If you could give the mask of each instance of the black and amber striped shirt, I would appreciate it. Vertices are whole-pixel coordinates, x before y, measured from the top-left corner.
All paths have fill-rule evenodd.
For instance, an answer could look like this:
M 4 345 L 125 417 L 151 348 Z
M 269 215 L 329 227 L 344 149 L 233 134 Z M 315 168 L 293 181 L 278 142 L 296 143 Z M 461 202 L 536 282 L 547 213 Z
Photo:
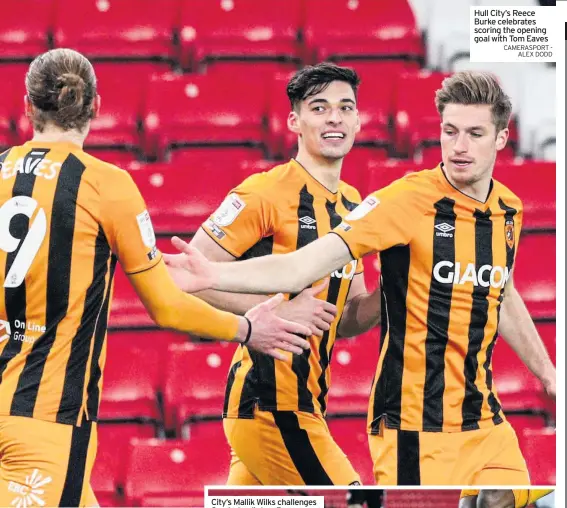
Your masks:
M 509 190 L 493 179 L 488 199 L 483 203 L 468 197 L 452 186 L 440 167 L 411 174 L 370 195 L 334 232 L 343 238 L 355 259 L 373 252 L 380 252 L 382 271 L 382 337 L 381 352 L 369 405 L 369 432 L 378 433 L 381 420 L 390 428 L 414 431 L 443 431 L 450 432 L 488 427 L 504 421 L 504 415 L 493 383 L 491 366 L 505 284 L 513 267 L 522 220 L 522 202 Z
M 0 415 L 16 415 L 69 424 L 79 424 L 83 418 L 97 420 L 106 350 L 106 333 L 114 270 L 118 259 L 127 273 L 135 273 L 155 266 L 162 256 L 155 249 L 155 238 L 143 199 L 131 178 L 126 172 L 86 154 L 76 145 L 69 143 L 28 142 L 22 146 L 14 147 L 0 155 L 0 280 L 3 286 L 0 295 Z
M 204 231 L 220 246 L 236 258 L 243 259 L 265 255 L 286 253 L 299 249 L 329 232 L 341 222 L 343 217 L 360 204 L 360 194 L 352 187 L 341 181 L 337 193 L 332 193 L 316 180 L 293 158 L 289 163 L 277 166 L 268 172 L 253 175 L 232 191 L 213 215 L 203 225 Z M 330 377 L 330 364 L 338 325 L 354 275 L 362 272 L 362 263 L 353 261 L 331 275 L 329 286 L 319 297 L 337 306 L 338 314 L 330 330 L 321 337 L 312 336 L 309 340 L 312 347 L 301 355 L 289 355 L 288 361 L 279 361 L 240 346 L 235 353 L 228 376 L 223 415 L 230 418 L 252 418 L 255 406 L 261 410 L 300 411 L 322 414 L 326 411 Z

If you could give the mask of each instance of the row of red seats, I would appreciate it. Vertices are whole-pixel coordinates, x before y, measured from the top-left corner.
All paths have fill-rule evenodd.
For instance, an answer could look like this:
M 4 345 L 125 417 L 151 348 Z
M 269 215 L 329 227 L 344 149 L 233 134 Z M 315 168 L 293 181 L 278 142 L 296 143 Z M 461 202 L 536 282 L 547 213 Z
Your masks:
M 181 435 L 186 435 L 192 421 L 219 417 L 222 411 L 227 376 L 235 347 L 231 345 L 200 345 L 187 342 L 185 336 L 171 332 L 157 331 L 125 331 L 111 333 L 108 342 L 108 357 L 105 372 L 105 384 L 100 407 L 100 418 L 104 420 L 140 421 L 156 424 Z M 371 385 L 378 359 L 379 345 L 379 328 L 355 339 L 338 341 L 334 349 L 333 380 L 330 391 L 328 411 L 330 415 L 366 412 Z M 493 369 L 496 388 L 506 411 L 536 415 L 542 418 L 552 417 L 552 409 L 537 379 L 527 369 L 503 339 L 494 350 Z M 538 330 L 555 362 L 555 323 L 537 323 Z
M 247 154 L 243 151 L 229 150 L 226 154 L 219 151 L 198 150 L 185 152 L 185 157 L 176 159 L 173 163 L 135 164 L 123 166 L 128 169 L 146 200 L 155 230 L 160 235 L 171 233 L 194 233 L 209 215 L 214 212 L 229 191 L 253 173 L 271 170 L 278 162 L 245 160 L 241 157 Z M 555 164 L 548 162 L 506 163 L 498 164 L 494 176 L 522 199 L 524 208 L 523 230 L 551 230 L 555 228 L 556 207 Z M 356 148 L 346 157 L 341 178 L 358 189 L 362 196 L 380 189 L 409 173 L 427 167 L 433 167 L 439 163 L 440 155 L 427 166 L 417 166 L 414 162 L 368 160 L 372 153 L 372 149 Z M 536 275 L 530 279 L 537 279 L 540 271 L 548 269 L 536 268 Z M 529 248 L 529 258 L 538 255 Z M 524 251 L 524 243 L 522 239 L 520 252 Z M 167 250 L 167 242 L 162 244 Z M 551 237 L 544 241 L 552 242 Z
M 424 56 L 424 47 L 409 1 L 377 2 L 366 0 L 263 0 L 162 0 L 158 3 L 153 0 L 19 0 L 4 6 L 0 41 L 3 59 L 25 59 L 47 50 L 52 44 L 56 47 L 72 47 L 93 58 L 152 59 L 178 62 L 186 68 L 203 61 L 240 58 L 318 61 L 331 57 L 377 57 L 421 60 Z
M 203 506 L 203 485 L 221 485 L 226 482 L 230 457 L 221 422 L 200 422 L 194 425 L 194 435 L 188 440 L 164 440 L 145 437 L 140 428 L 100 424 L 98 428 L 99 436 L 99 449 L 91 481 L 92 486 L 101 506 Z M 536 485 L 555 485 L 556 475 L 555 461 L 556 449 L 556 437 L 554 428 L 527 428 L 518 432 L 520 446 L 526 459 L 532 482 Z M 337 442 L 356 467 L 364 484 L 370 485 L 374 484 L 371 459 L 368 449 L 364 418 L 329 419 L 329 427 Z M 408 503 L 410 499 L 404 495 L 403 499 Z M 411 506 L 406 503 L 395 506 Z
M 290 74 L 280 74 L 264 79 L 251 79 L 247 74 L 229 69 L 200 75 L 148 74 L 128 76 L 128 65 L 97 67 L 99 90 L 102 100 L 101 115 L 92 122 L 87 142 L 87 148 L 123 149 L 151 159 L 163 159 L 180 148 L 206 146 L 246 146 L 278 156 L 286 157 L 295 151 L 297 136 L 289 131 L 286 122 L 291 108 L 285 91 Z M 406 72 L 399 74 L 365 71 L 359 93 L 359 110 L 362 128 L 356 139 L 358 144 L 382 147 L 383 158 L 389 154 L 410 155 L 430 150 L 431 144 L 438 145 L 440 131 L 438 114 L 434 104 L 435 91 L 440 88 L 446 74 L 426 71 Z M 0 106 L 0 146 L 8 146 L 28 140 L 32 134 L 31 125 L 23 115 L 24 77 L 25 65 L 7 71 L 12 79 L 0 81 L 0 92 L 5 99 Z M 517 135 L 516 123 L 512 122 L 510 144 L 498 156 L 509 160 L 514 158 Z

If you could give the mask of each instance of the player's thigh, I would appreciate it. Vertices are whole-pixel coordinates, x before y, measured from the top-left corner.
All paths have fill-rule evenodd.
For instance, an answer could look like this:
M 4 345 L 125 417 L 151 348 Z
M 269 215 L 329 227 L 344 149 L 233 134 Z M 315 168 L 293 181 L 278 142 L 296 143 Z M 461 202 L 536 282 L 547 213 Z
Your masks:
M 521 451 L 515 431 L 507 421 L 493 428 L 489 435 L 483 442 L 482 447 L 487 458 L 485 462 L 475 475 L 473 481 L 473 485 L 530 485 L 530 479 L 526 463 Z
M 482 490 L 479 494 L 477 504 L 477 508 L 515 508 L 515 498 L 512 490 Z
M 231 460 L 228 478 L 226 484 L 236 486 L 260 486 L 263 484 L 256 478 L 233 450 L 231 450 Z
M 96 453 L 96 431 L 89 423 L 79 427 L 42 421 L 21 417 L 6 417 L 0 421 L 0 454 L 2 458 L 0 465 L 0 506 L 29 506 L 33 504 L 51 506 L 84 506 L 89 499 L 90 482 L 90 474 Z
M 398 439 L 396 430 L 386 428 L 382 422 L 378 434 L 368 436 L 369 447 L 373 464 L 373 471 L 376 484 L 381 485 L 398 485 L 398 464 L 397 447 Z
M 252 474 L 264 485 L 347 485 L 361 480 L 343 452 L 333 440 L 323 419 L 307 413 L 256 411 L 254 420 L 241 419 L 225 420 L 225 431 L 229 442 L 235 453 Z

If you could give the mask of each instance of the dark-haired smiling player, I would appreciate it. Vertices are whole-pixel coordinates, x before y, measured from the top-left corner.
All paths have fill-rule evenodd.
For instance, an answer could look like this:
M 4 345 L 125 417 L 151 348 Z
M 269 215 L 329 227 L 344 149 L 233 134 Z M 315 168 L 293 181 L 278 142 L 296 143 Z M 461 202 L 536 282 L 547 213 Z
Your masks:
M 233 453 L 228 483 L 234 485 L 346 485 L 360 481 L 359 476 L 332 437 L 324 419 L 331 376 L 331 357 L 336 337 L 357 335 L 376 325 L 380 317 L 380 292 L 367 294 L 361 263 L 353 259 L 328 274 L 329 282 L 312 286 L 279 306 L 281 317 L 311 326 L 310 349 L 297 358 L 290 355 L 287 362 L 273 362 L 271 358 L 243 347 L 237 350 L 230 369 L 223 412 L 225 432 Z M 340 180 L 342 161 L 350 150 L 360 126 L 357 105 L 358 76 L 353 70 L 326 63 L 299 70 L 288 84 L 287 91 L 291 106 L 287 127 L 298 136 L 298 152 L 295 158 L 265 173 L 253 175 L 231 191 L 220 207 L 203 225 L 190 244 L 214 261 L 231 261 L 278 253 L 292 252 L 309 244 L 338 226 L 347 214 L 361 202 L 358 191 Z M 267 297 L 206 291 L 198 295 L 215 306 L 241 314 Z M 169 266 L 175 280 L 179 271 Z

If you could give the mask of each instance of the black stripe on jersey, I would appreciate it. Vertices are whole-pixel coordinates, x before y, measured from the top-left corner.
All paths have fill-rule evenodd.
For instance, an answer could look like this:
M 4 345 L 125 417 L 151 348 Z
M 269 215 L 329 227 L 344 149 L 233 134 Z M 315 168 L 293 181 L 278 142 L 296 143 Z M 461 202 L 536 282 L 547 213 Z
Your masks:
M 228 414 L 230 394 L 235 380 L 236 374 L 242 363 L 241 361 L 236 361 L 231 367 L 228 374 L 227 379 L 227 385 L 225 391 L 225 395 L 223 409 L 223 416 L 226 416 Z
M 319 364 L 321 368 L 321 373 L 318 379 L 318 384 L 320 388 L 320 393 L 318 397 L 318 401 L 320 405 L 322 413 L 325 414 L 326 410 L 326 398 L 329 388 L 326 381 L 326 371 L 330 362 L 330 355 L 327 350 L 330 330 L 325 331 L 319 345 Z M 341 287 L 344 279 L 333 276 L 331 276 L 328 289 L 327 302 L 336 305 Z M 326 201 L 326 209 L 329 215 L 331 229 L 335 228 L 342 222 L 342 218 L 336 211 L 336 203 Z M 350 281 L 347 283 L 350 285 Z
M 11 414 L 32 417 L 34 410 L 45 363 L 56 337 L 58 326 L 65 316 L 68 308 L 70 290 L 71 266 L 77 202 L 77 198 L 85 166 L 76 156 L 70 154 L 62 164 L 57 181 L 52 208 L 48 256 L 46 304 L 46 331 L 33 345 L 19 378 L 17 387 L 11 404 Z
M 433 274 L 434 267 L 440 262 L 449 262 L 455 265 L 455 227 L 456 215 L 454 211 L 455 200 L 444 198 L 433 205 L 437 211 L 434 219 L 433 238 L 433 265 L 428 303 L 426 348 L 426 372 L 423 403 L 423 430 L 442 430 L 443 422 L 443 400 L 445 385 L 445 354 L 448 341 L 448 332 L 453 286 L 452 284 L 438 281 Z
M 419 432 L 415 431 L 405 431 L 401 430 L 397 432 L 398 439 L 397 456 L 397 485 L 420 485 L 421 481 L 420 476 L 420 453 Z
M 510 274 L 513 267 L 515 255 L 517 238 L 517 234 L 515 230 L 515 223 L 514 218 L 517 213 L 517 210 L 507 205 L 499 198 L 499 206 L 505 212 L 504 221 L 504 232 L 502 241 L 506 243 L 506 266 Z M 496 425 L 503 421 L 501 413 L 501 406 L 492 389 L 493 381 L 493 376 L 491 367 L 492 355 L 498 335 L 497 331 L 487 349 L 487 358 L 483 366 L 486 373 L 487 387 L 490 392 L 488 396 L 488 402 L 493 414 L 493 421 Z M 500 303 L 497 310 L 498 318 L 499 323 L 500 315 L 501 304 L 503 300 L 505 287 L 503 287 L 499 297 Z M 512 245 L 508 245 L 507 237 L 508 231 L 506 226 L 512 226 Z
M 92 422 L 83 421 L 81 427 L 73 427 L 69 455 L 69 461 L 67 466 L 67 470 L 61 497 L 58 506 L 80 506 L 80 503 L 83 491 L 91 486 L 84 484 L 87 458 L 92 426 Z
M 298 417 L 294 412 L 288 411 L 277 411 L 273 413 L 275 423 L 279 430 L 283 439 L 285 446 L 294 465 L 302 479 L 306 485 L 333 485 L 332 481 L 325 470 L 313 447 L 306 430 L 301 428 L 299 422 Z
M 485 334 L 485 327 L 488 320 L 488 312 L 489 306 L 488 297 L 490 290 L 490 285 L 484 287 L 479 280 L 472 293 L 472 304 L 469 328 L 469 340 L 467 354 L 464 361 L 465 395 L 462 407 L 462 430 L 474 430 L 479 428 L 478 422 L 481 418 L 483 399 L 483 394 L 475 384 L 478 367 L 478 354 L 481 349 Z M 493 236 L 493 224 L 490 218 L 492 213 L 489 209 L 484 213 L 478 209 L 474 211 L 475 223 L 475 260 L 477 275 L 482 266 L 492 266 L 493 262 L 492 240 Z
M 343 205 L 349 212 L 354 210 L 360 203 L 357 203 L 349 201 L 344 195 L 341 195 L 341 200 Z
M 17 287 L 4 287 L 6 316 L 9 324 L 11 333 L 15 333 L 19 329 L 15 325 L 16 320 L 25 325 L 26 321 L 26 285 L 25 281 Z M 7 254 L 4 276 L 7 276 L 24 242 L 23 241 L 29 230 L 29 218 L 23 214 L 17 214 L 10 220 L 9 231 L 12 236 L 20 241 L 16 250 Z M 16 175 L 12 191 L 12 197 L 23 196 L 31 197 L 36 179 L 36 175 L 32 172 L 27 173 L 23 172 Z M 0 356 L 0 382 L 9 361 L 21 352 L 23 341 L 9 339 Z M 43 159 L 49 150 L 35 149 L 24 155 L 23 168 L 30 167 L 31 163 Z M 0 158 L 1 164 L 5 161 L 10 152 L 8 149 Z M 32 152 L 39 155 L 32 156 Z
M 239 416 L 253 416 L 254 405 L 258 399 L 261 408 L 275 409 L 277 405 L 276 396 L 275 359 L 270 356 L 261 354 L 249 349 L 249 353 L 252 365 L 245 378 L 239 403 Z M 273 252 L 274 236 L 263 238 L 242 255 L 238 260 L 244 260 L 269 255 Z M 228 408 L 228 399 L 225 397 L 225 404 Z
M 387 415 L 387 423 L 389 427 L 399 428 L 400 424 L 402 388 L 402 379 L 404 364 L 404 347 L 406 331 L 406 317 L 407 311 L 406 300 L 409 280 L 410 258 L 410 247 L 407 245 L 388 249 L 380 253 L 381 263 L 387 270 L 382 271 L 383 308 L 387 317 L 382 324 L 387 323 L 389 335 L 389 341 L 375 389 L 373 403 L 372 434 L 378 434 L 380 421 L 382 416 Z
M 318 231 L 315 221 L 311 224 L 305 223 L 300 220 L 307 218 L 316 219 L 314 205 L 313 207 L 314 197 L 308 191 L 306 184 L 302 189 L 299 196 L 299 203 L 297 211 L 298 223 L 298 230 L 296 250 L 301 248 L 318 239 Z M 314 406 L 312 396 L 307 385 L 310 372 L 309 358 L 311 353 L 310 349 L 303 351 L 301 355 L 293 355 L 291 368 L 297 377 L 298 399 L 298 406 L 299 410 L 303 411 L 314 412 Z M 289 295 L 291 299 L 297 295 Z
M 104 300 L 109 257 L 111 256 L 111 251 L 102 227 L 99 226 L 99 230 L 95 243 L 94 265 L 92 281 L 86 293 L 83 312 L 81 318 L 80 324 L 71 344 L 71 352 L 67 362 L 63 390 L 56 421 L 60 423 L 76 423 L 82 404 L 86 370 L 95 327 L 102 311 L 102 307 Z
M 87 411 L 89 419 L 93 421 L 97 421 L 100 398 L 99 382 L 102 375 L 99 361 L 106 337 L 109 309 L 111 297 L 111 292 L 117 261 L 117 257 L 111 254 L 108 283 L 106 294 L 96 325 L 94 336 L 94 342 L 90 370 L 89 382 L 87 388 L 88 397 L 87 402 Z

